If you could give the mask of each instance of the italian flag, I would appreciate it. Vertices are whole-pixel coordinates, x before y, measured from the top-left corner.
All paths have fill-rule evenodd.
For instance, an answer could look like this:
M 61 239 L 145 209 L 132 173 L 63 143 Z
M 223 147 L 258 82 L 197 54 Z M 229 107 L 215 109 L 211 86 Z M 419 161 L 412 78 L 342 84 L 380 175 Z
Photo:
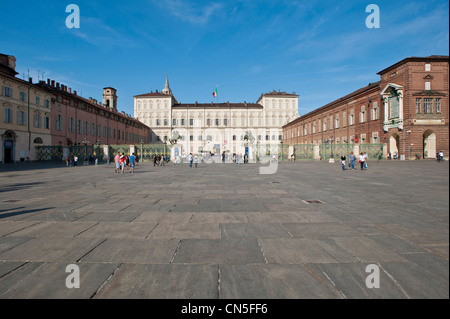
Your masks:
M 217 87 L 213 93 L 212 92 L 214 98 L 215 97 L 218 95 L 217 89 Z

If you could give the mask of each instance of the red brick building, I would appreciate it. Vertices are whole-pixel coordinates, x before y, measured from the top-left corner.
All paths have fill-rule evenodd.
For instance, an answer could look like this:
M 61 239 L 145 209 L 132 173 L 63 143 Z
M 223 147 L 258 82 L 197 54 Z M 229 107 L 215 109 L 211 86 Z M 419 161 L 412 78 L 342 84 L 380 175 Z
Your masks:
M 104 88 L 103 103 L 91 98 L 87 99 L 77 95 L 77 91 L 73 91 L 64 85 L 49 79 L 46 81 L 41 81 L 36 85 L 50 92 L 52 96 L 51 103 L 51 125 L 52 145 L 60 145 L 64 146 L 73 145 L 80 145 L 80 143 L 87 143 L 91 145 L 99 144 L 104 145 L 130 144 L 148 143 L 150 134 L 150 128 L 138 120 L 122 112 L 117 112 L 117 101 L 116 90 L 110 87 Z
M 321 144 L 325 142 L 362 144 L 367 143 L 384 143 L 384 154 L 396 155 L 401 159 L 413 158 L 417 154 L 422 158 L 435 158 L 437 152 L 442 150 L 447 159 L 449 152 L 449 56 L 430 56 L 428 57 L 409 57 L 379 72 L 380 80 L 306 114 L 283 126 L 283 142 L 292 146 L 296 144 Z

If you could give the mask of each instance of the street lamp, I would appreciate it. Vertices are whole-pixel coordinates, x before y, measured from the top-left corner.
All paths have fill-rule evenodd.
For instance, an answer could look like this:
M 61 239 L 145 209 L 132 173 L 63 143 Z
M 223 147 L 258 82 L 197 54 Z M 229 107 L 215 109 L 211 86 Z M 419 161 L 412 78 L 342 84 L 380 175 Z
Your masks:
M 140 141 L 141 146 L 140 155 L 140 160 L 144 161 L 143 160 L 143 144 L 144 142 L 142 138 Z
M 85 146 L 84 161 L 84 165 L 88 165 L 87 160 L 87 144 L 90 142 L 85 138 L 87 137 L 85 137 L 82 142 Z
M 332 134 L 330 139 L 331 141 L 331 158 L 333 158 L 334 160 L 333 145 L 334 139 Z
M 97 164 L 98 162 L 98 160 L 100 156 L 100 140 L 97 140 L 96 143 L 97 147 L 96 162 Z

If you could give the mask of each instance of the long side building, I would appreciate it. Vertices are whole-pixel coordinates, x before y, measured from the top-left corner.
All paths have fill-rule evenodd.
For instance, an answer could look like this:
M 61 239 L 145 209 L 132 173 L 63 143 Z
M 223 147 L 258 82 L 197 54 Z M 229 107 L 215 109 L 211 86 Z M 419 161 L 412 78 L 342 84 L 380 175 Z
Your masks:
M 413 158 L 416 154 L 423 158 L 435 158 L 437 152 L 444 151 L 444 156 L 448 157 L 449 149 L 449 56 L 430 56 L 428 57 L 409 57 L 379 72 L 380 80 L 370 84 L 343 97 L 308 113 L 283 126 L 283 141 L 289 145 L 302 144 L 320 144 L 329 141 L 336 143 L 384 143 L 386 153 L 396 154 L 401 159 Z

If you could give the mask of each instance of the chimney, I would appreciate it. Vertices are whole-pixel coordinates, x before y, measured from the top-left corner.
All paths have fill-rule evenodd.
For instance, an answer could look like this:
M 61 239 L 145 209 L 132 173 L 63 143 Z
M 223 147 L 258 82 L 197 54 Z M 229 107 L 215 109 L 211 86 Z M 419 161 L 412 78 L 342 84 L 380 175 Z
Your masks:
M 8 58 L 8 67 L 9 67 L 14 70 L 15 70 L 16 64 L 16 58 L 13 56 L 10 55 L 6 58 Z
M 50 79 L 47 79 L 47 85 L 51 86 L 50 85 Z
M 73 93 L 75 95 L 77 95 L 77 91 L 75 89 Z
M 60 89 L 60 83 L 58 82 L 56 82 L 56 88 L 59 89 Z
M 51 80 L 51 86 L 54 87 L 55 87 L 55 80 Z
M 33 78 L 29 77 L 29 83 L 32 83 L 32 79 Z
M 72 93 L 72 89 L 70 87 L 68 90 L 69 93 Z

